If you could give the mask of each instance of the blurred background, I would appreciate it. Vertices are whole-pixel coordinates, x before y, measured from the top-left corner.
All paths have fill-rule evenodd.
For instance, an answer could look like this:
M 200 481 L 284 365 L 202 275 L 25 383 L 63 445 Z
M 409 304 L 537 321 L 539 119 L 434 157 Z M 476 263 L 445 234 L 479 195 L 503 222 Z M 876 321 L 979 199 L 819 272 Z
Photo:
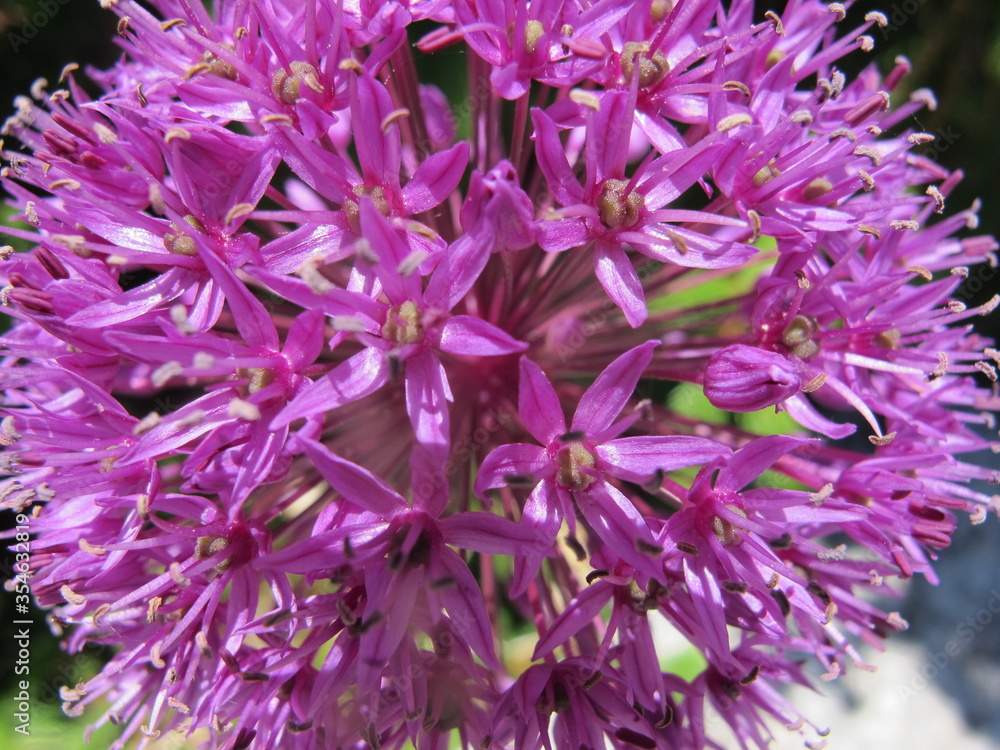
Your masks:
M 940 586 L 916 580 L 903 592 L 904 600 L 886 607 L 900 610 L 911 628 L 890 643 L 887 653 L 868 655 L 880 668 L 876 674 L 857 671 L 824 686 L 825 697 L 803 691 L 792 701 L 820 726 L 833 726 L 827 748 L 878 747 L 882 750 L 1000 750 L 1000 524 L 994 518 L 977 528 L 962 522 L 954 542 L 939 564 Z M 920 152 L 950 169 L 964 168 L 967 177 L 947 201 L 949 214 L 982 199 L 980 233 L 1000 234 L 1000 134 L 1000 4 L 995 0 L 861 0 L 852 9 L 843 30 L 872 10 L 881 10 L 890 19 L 888 27 L 871 31 L 877 45 L 872 56 L 857 51 L 842 64 L 849 76 L 874 60 L 886 73 L 900 54 L 910 59 L 914 70 L 896 95 L 900 101 L 914 88 L 932 88 L 938 99 L 937 111 L 920 113 L 913 127 L 939 136 Z M 117 17 L 100 9 L 96 0 L 0 0 L 0 122 L 12 113 L 14 96 L 26 94 L 39 76 L 55 83 L 64 65 L 71 62 L 103 68 L 113 64 L 119 53 L 113 42 Z M 83 747 L 84 719 L 70 721 L 61 712 L 57 686 L 88 678 L 100 669 L 102 655 L 88 652 L 71 659 L 62 653 L 37 610 L 32 617 L 32 737 L 24 738 L 14 732 L 13 597 L 4 591 L 0 597 L 0 747 L 12 750 Z M 979 304 L 1000 290 L 1000 273 L 983 273 L 983 284 L 970 285 L 968 304 Z M 778 749 L 801 747 L 804 738 L 778 729 Z M 996 337 L 1000 331 L 1000 314 L 982 322 L 982 333 Z M 89 747 L 106 748 L 117 735 L 106 731 L 94 736 Z M 977 457 L 981 463 L 1000 469 L 999 456 L 988 454 Z M 0 554 L 0 577 L 8 578 L 10 561 Z M 761 4 L 760 12 L 783 7 L 781 0 Z M 11 513 L 0 516 L 0 529 L 12 524 Z

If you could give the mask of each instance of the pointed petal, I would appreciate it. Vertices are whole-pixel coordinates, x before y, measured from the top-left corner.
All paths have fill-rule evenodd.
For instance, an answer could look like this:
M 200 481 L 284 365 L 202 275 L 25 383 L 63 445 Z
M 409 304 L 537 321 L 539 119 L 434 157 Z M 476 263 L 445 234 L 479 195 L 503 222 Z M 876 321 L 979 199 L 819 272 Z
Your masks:
M 436 553 L 439 562 L 449 576 L 454 580 L 454 584 L 443 587 L 437 591 L 446 609 L 454 631 L 474 650 L 490 669 L 499 667 L 495 654 L 493 629 L 483 598 L 481 587 L 464 561 L 454 552 L 446 547 L 441 547 Z
M 422 288 L 421 278 L 416 270 L 404 275 L 400 269 L 410 254 L 410 249 L 403 237 L 388 222 L 368 197 L 361 200 L 360 215 L 362 234 L 369 243 L 372 250 L 378 258 L 373 267 L 375 273 L 390 301 L 396 305 L 408 300 L 420 300 Z
M 365 575 L 369 598 L 364 611 L 362 621 L 369 620 L 375 623 L 360 636 L 357 687 L 359 693 L 368 695 L 377 693 L 385 667 L 399 647 L 408 630 L 417 595 L 422 588 L 423 568 L 415 568 L 402 572 L 397 576 L 388 571 L 380 571 L 381 577 L 389 579 L 380 586 L 372 581 L 376 576 L 372 574 Z
M 600 243 L 595 254 L 595 274 L 608 295 L 623 312 L 629 324 L 634 328 L 639 326 L 646 319 L 647 313 L 644 295 L 639 277 L 633 265 L 620 245 Z
M 465 234 L 448 247 L 438 265 L 431 275 L 424 293 L 424 300 L 428 306 L 445 311 L 451 310 L 469 291 L 487 264 L 491 253 L 493 238 L 489 232 L 478 231 Z
M 647 523 L 631 502 L 617 488 L 600 479 L 585 491 L 573 493 L 577 506 L 587 521 L 611 552 L 637 569 L 655 578 L 662 578 L 662 570 L 658 560 L 640 551 L 636 545 L 639 541 L 644 542 L 651 549 L 657 547 Z
M 265 556 L 254 562 L 255 568 L 265 570 L 278 570 L 289 573 L 302 574 L 314 574 L 318 571 L 328 570 L 349 562 L 357 564 L 357 544 L 345 540 L 356 538 L 370 538 L 387 527 L 384 521 L 344 525 L 309 537 Z M 355 550 L 354 557 L 348 557 L 347 549 Z
M 566 250 L 587 245 L 592 239 L 590 231 L 587 227 L 586 222 L 578 218 L 569 218 L 538 221 L 537 225 L 538 233 L 538 242 L 542 249 L 548 252 L 562 252 Z
M 559 509 L 559 502 L 551 482 L 542 480 L 530 495 L 524 507 L 521 522 L 535 537 L 536 541 L 533 548 L 524 547 L 515 555 L 514 574 L 511 578 L 509 596 L 514 599 L 525 591 L 540 569 L 544 558 L 551 549 L 557 537 L 562 520 L 562 515 Z
M 836 423 L 819 414 L 804 394 L 800 393 L 791 397 L 782 404 L 782 408 L 801 426 L 834 439 L 841 439 L 850 435 L 856 431 L 855 425 L 848 423 Z
M 493 513 L 474 511 L 468 511 L 442 518 L 438 524 L 446 544 L 477 552 L 491 554 L 512 555 L 519 554 L 524 547 L 532 548 L 538 543 L 537 535 L 529 526 L 517 523 Z
M 299 437 L 298 442 L 303 451 L 326 481 L 349 502 L 362 509 L 370 511 L 385 519 L 389 519 L 400 512 L 411 509 L 405 499 L 382 480 L 367 470 L 334 454 L 328 447 L 311 439 Z
M 173 268 L 144 284 L 109 299 L 98 302 L 82 309 L 72 315 L 66 320 L 67 324 L 91 328 L 105 328 L 132 320 L 179 297 L 191 286 L 196 274 L 189 270 L 180 268 Z
M 461 180 L 467 166 L 469 153 L 468 143 L 463 141 L 445 151 L 430 155 L 420 164 L 402 192 L 404 207 L 408 214 L 417 214 L 428 210 L 440 204 L 450 196 Z
M 449 353 L 479 356 L 497 356 L 524 351 L 528 345 L 511 337 L 508 333 L 481 319 L 469 316 L 461 315 L 450 318 L 441 329 L 439 348 Z
M 534 136 L 536 157 L 546 179 L 549 189 L 560 204 L 566 206 L 583 203 L 583 189 L 566 159 L 565 149 L 561 142 L 558 129 L 554 121 L 540 109 L 533 109 L 531 115 L 535 130 Z
M 324 349 L 325 316 L 319 311 L 306 311 L 297 315 L 287 336 L 282 353 L 288 359 L 292 369 L 297 371 L 314 362 Z
M 755 439 L 737 451 L 730 460 L 727 469 L 721 472 L 716 483 L 716 488 L 722 490 L 738 491 L 747 485 L 786 454 L 799 447 L 817 445 L 819 441 L 780 435 L 772 435 Z
M 263 348 L 275 352 L 279 350 L 279 337 L 269 314 L 262 304 L 228 266 L 211 253 L 203 253 L 201 257 L 207 269 L 224 294 L 235 324 L 244 341 L 250 346 Z
M 597 447 L 597 454 L 601 462 L 600 468 L 614 476 L 629 481 L 640 483 L 647 481 L 661 471 L 670 471 L 680 468 L 708 462 L 718 457 L 731 455 L 731 449 L 712 440 L 689 436 L 638 436 L 613 440 Z
M 526 357 L 522 357 L 520 363 L 519 398 L 519 412 L 530 434 L 543 445 L 547 445 L 556 437 L 566 432 L 565 418 L 556 392 L 540 367 Z
M 621 178 L 624 174 L 633 120 L 633 104 L 630 91 L 620 90 L 606 91 L 601 97 L 598 110 L 591 115 L 586 145 L 587 151 L 588 170 L 594 169 L 594 184 L 599 184 L 610 178 Z
M 448 405 L 451 395 L 443 366 L 431 349 L 425 349 L 406 360 L 405 385 L 407 410 L 417 441 L 426 445 L 449 445 L 450 437 Z
M 369 347 L 354 355 L 308 387 L 293 400 L 272 422 L 272 428 L 277 429 L 298 419 L 322 413 L 363 398 L 381 388 L 389 379 L 389 370 L 384 353 L 378 349 Z
M 686 267 L 701 268 L 727 268 L 742 264 L 757 253 L 759 249 L 747 244 L 720 239 L 669 224 L 651 224 L 644 228 L 642 232 L 629 232 L 621 234 L 621 239 L 628 242 L 644 255 L 654 259 Z
M 355 79 L 356 85 L 351 87 L 352 113 L 355 122 L 363 126 L 353 128 L 355 145 L 359 161 L 367 182 L 372 179 L 381 181 L 388 187 L 398 187 L 401 161 L 399 124 L 395 121 L 386 128 L 384 124 L 394 109 L 390 95 L 384 85 L 370 75 L 365 74 Z
M 517 443 L 500 446 L 492 451 L 481 463 L 475 483 L 475 493 L 481 497 L 486 490 L 504 486 L 508 476 L 536 476 L 540 479 L 543 472 L 549 467 L 550 463 L 545 451 L 541 446 Z
M 593 438 L 610 427 L 629 401 L 643 372 L 651 361 L 653 349 L 660 343 L 655 339 L 634 348 L 619 357 L 602 372 L 581 398 L 572 422 L 572 429 L 585 431 Z
M 587 587 L 569 603 L 565 609 L 551 624 L 537 643 L 532 656 L 532 660 L 542 659 L 593 621 L 610 600 L 615 587 L 606 581 L 597 581 Z

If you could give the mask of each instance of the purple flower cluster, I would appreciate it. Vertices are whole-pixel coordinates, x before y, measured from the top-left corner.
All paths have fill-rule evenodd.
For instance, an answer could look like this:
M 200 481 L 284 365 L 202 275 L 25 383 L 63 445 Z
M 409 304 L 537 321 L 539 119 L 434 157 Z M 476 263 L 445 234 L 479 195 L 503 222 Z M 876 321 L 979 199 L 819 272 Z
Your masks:
M 491 748 L 718 748 L 712 714 L 746 747 L 765 747 L 775 720 L 804 731 L 805 721 L 778 691 L 783 682 L 807 683 L 809 660 L 832 679 L 905 621 L 872 603 L 894 577 L 926 576 L 963 510 L 977 523 L 1000 503 L 967 483 L 998 476 L 958 457 L 1000 445 L 982 437 L 999 405 L 995 350 L 968 325 L 998 302 L 970 309 L 955 299 L 971 264 L 996 261 L 993 238 L 955 236 L 976 226 L 976 207 L 944 219 L 946 197 L 959 180 L 915 149 L 933 137 L 909 126 L 934 97 L 922 91 L 891 109 L 892 93 L 909 69 L 903 58 L 884 79 L 871 67 L 850 81 L 834 66 L 844 54 L 869 52 L 880 12 L 846 30 L 849 3 L 790 0 L 784 12 L 755 15 L 751 0 L 314 0 L 112 1 L 123 58 L 113 70 L 88 72 L 96 98 L 69 65 L 55 90 L 40 80 L 7 122 L 2 181 L 23 221 L 4 230 L 29 249 L 2 248 L 2 302 L 15 323 L 3 337 L 0 502 L 32 517 L 31 587 L 70 653 L 98 643 L 113 654 L 97 677 L 63 690 L 65 712 L 121 727 L 116 748 L 176 731 L 225 750 L 360 748 Z M 659 628 L 673 629 L 699 653 L 704 667 L 683 676 L 668 668 Z M 792 434 L 759 434 L 739 414 L 769 409 L 788 415 Z M 707 424 L 686 403 L 701 392 L 727 419 Z M 448 97 L 421 75 L 452 88 L 465 75 L 465 93 Z

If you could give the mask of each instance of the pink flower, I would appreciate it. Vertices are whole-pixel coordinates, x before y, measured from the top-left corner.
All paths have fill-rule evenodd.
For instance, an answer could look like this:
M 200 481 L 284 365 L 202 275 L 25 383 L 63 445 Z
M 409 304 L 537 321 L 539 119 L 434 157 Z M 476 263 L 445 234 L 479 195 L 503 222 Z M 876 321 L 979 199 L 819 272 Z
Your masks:
M 617 555 L 652 578 L 660 574 L 654 556 L 658 548 L 641 514 L 609 478 L 644 483 L 667 471 L 704 462 L 729 453 L 729 448 L 709 440 L 687 436 L 661 437 L 651 436 L 617 437 L 639 419 L 638 411 L 619 419 L 658 343 L 650 342 L 625 353 L 601 373 L 580 399 L 569 431 L 556 392 L 539 367 L 524 357 L 520 363 L 519 412 L 527 431 L 542 445 L 514 444 L 499 447 L 486 457 L 477 476 L 476 493 L 512 482 L 523 483 L 539 480 L 523 509 L 522 522 L 537 529 L 542 539 L 551 546 L 564 519 L 569 525 L 570 533 L 575 533 L 578 513 L 593 531 Z M 512 595 L 519 595 L 538 572 L 543 555 L 530 551 L 514 554 L 519 566 L 511 585 Z

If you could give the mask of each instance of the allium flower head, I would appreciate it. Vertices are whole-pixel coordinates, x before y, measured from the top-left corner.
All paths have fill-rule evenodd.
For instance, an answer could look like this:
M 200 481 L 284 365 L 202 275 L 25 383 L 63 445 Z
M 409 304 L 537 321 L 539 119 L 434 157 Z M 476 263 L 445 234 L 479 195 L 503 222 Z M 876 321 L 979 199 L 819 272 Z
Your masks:
M 868 595 L 891 594 L 893 578 L 929 577 L 963 510 L 980 523 L 1000 502 L 968 485 L 1000 477 L 962 455 L 991 448 L 1000 354 L 968 324 L 998 303 L 969 308 L 959 300 L 971 264 L 996 261 L 994 239 L 975 235 L 976 207 L 949 213 L 945 203 L 960 178 L 913 151 L 932 137 L 908 126 L 934 98 L 925 91 L 891 107 L 906 61 L 883 77 L 871 66 L 851 81 L 836 67 L 843 55 L 869 52 L 881 12 L 845 29 L 849 3 L 795 0 L 760 17 L 749 0 L 457 1 L 338 2 L 118 0 L 120 64 L 85 74 L 101 93 L 92 98 L 72 65 L 54 90 L 40 82 L 4 126 L 2 182 L 22 221 L 4 230 L 19 246 L 1 249 L 2 303 L 13 324 L 1 339 L 0 503 L 31 518 L 30 588 L 69 653 L 100 643 L 112 655 L 97 677 L 62 689 L 65 713 L 121 730 L 114 747 L 148 747 L 170 732 L 214 748 L 491 748 L 718 748 L 709 712 L 719 714 L 744 748 L 766 746 L 776 721 L 810 737 L 818 731 L 781 695 L 780 686 L 865 665 L 861 648 L 906 625 Z M 685 640 L 704 666 L 680 675 L 667 669 L 664 628 Z M 779 434 L 761 434 L 742 413 L 787 414 Z M 690 402 L 702 396 L 731 417 L 704 423 Z

